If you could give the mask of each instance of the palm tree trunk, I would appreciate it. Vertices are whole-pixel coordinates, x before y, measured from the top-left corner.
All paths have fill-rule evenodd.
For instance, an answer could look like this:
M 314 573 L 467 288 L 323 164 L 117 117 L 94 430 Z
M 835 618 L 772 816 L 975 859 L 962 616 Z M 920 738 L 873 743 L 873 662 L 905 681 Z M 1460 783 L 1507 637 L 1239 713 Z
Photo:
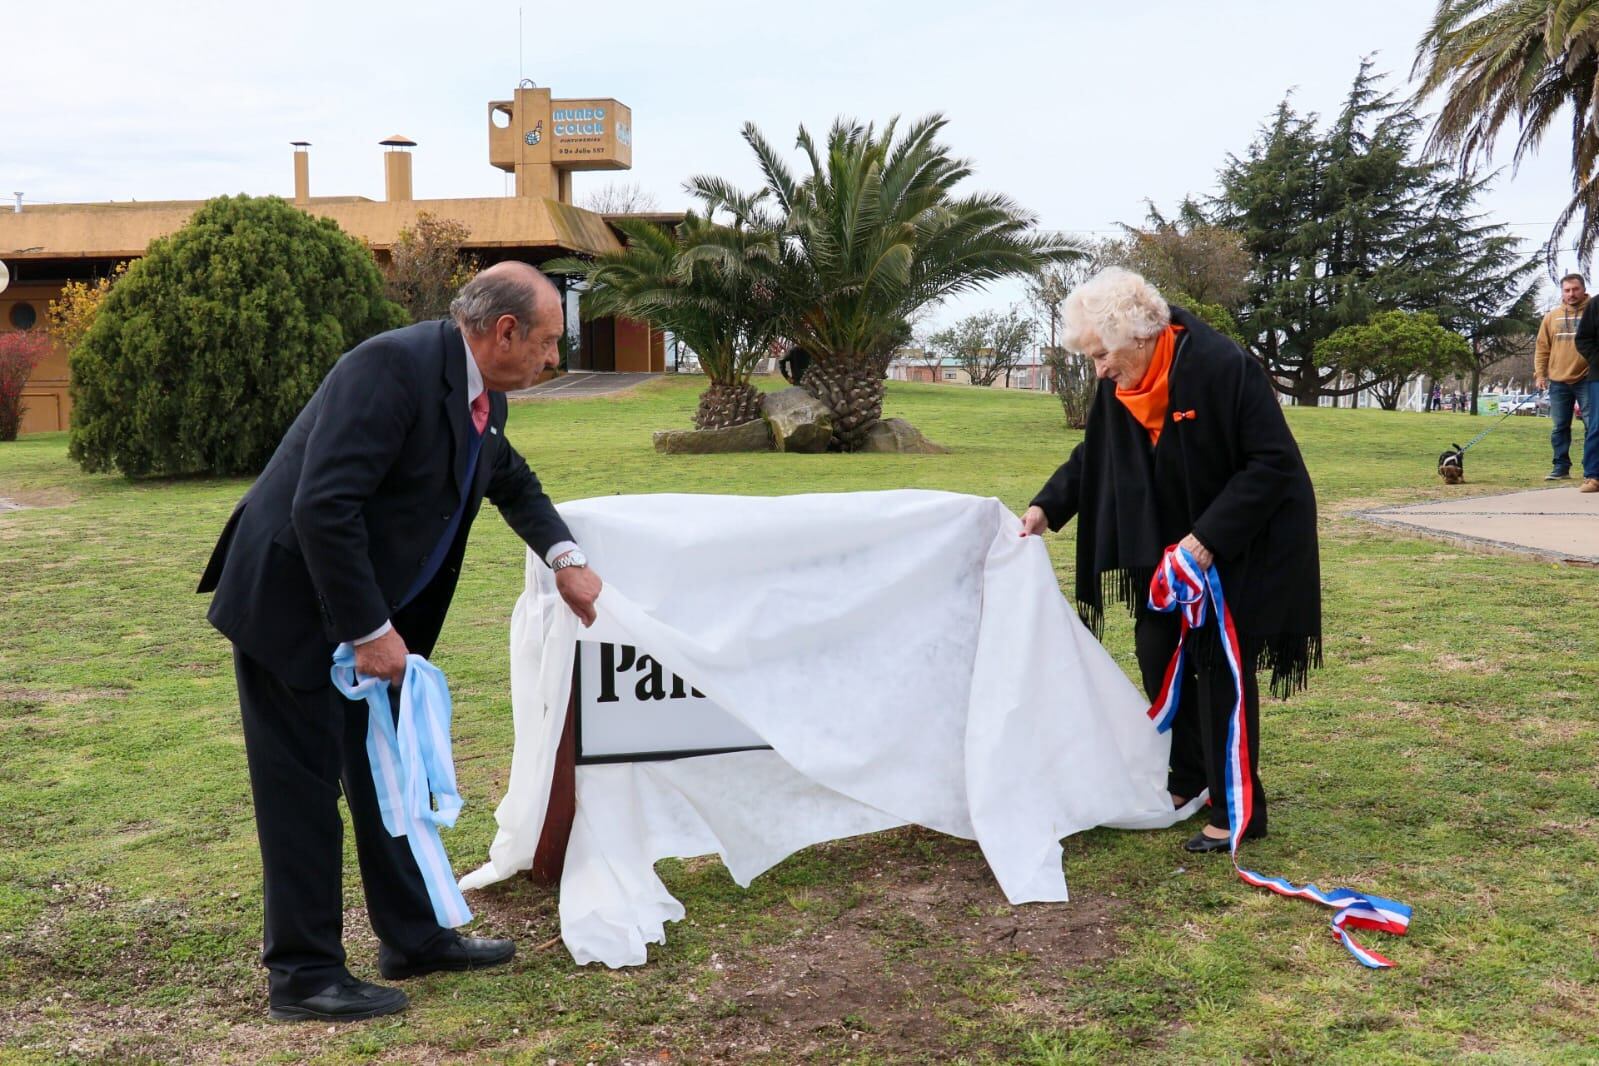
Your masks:
M 854 359 L 816 359 L 811 364 L 802 380 L 803 386 L 832 410 L 834 417 L 834 444 L 842 450 L 853 451 L 859 449 L 872 425 L 881 420 L 885 387 L 875 359 L 859 357 Z
M 721 383 L 712 383 L 703 393 L 693 421 L 697 429 L 728 428 L 746 423 L 760 417 L 762 407 L 760 393 L 754 385 L 747 382 Z

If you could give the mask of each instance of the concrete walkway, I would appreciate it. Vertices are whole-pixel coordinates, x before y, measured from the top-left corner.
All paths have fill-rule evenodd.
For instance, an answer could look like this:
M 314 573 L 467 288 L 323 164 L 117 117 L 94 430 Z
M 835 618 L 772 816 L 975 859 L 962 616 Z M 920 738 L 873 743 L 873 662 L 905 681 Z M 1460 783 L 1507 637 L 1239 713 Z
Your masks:
M 513 399 L 539 399 L 584 398 L 610 394 L 626 390 L 660 375 L 649 373 L 624 373 L 581 371 L 571 371 L 551 380 L 528 389 L 511 392 L 506 395 Z
M 1576 482 L 1556 488 L 1439 501 L 1362 513 L 1362 517 L 1382 525 L 1474 546 L 1531 554 L 1560 561 L 1599 566 L 1599 493 L 1582 494 Z

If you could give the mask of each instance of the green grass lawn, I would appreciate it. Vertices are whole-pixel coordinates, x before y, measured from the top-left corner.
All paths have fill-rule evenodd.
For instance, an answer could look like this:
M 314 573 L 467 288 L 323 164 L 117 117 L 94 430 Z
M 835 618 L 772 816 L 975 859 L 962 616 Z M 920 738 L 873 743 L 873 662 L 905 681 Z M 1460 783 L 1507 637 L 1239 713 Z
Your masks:
M 1324 910 L 1246 888 L 1221 857 L 1186 857 L 1178 847 L 1193 825 L 1146 833 L 1094 831 L 1066 841 L 1071 904 L 1008 908 L 971 844 L 912 829 L 808 849 L 740 891 L 714 859 L 663 862 L 662 875 L 689 912 L 643 969 L 576 968 L 558 946 L 554 894 L 521 878 L 472 897 L 482 931 L 517 937 L 522 953 L 509 969 L 412 981 L 409 1014 L 350 1027 L 268 1025 L 259 950 L 259 868 L 229 656 L 192 587 L 244 481 L 141 483 L 77 472 L 59 434 L 0 445 L 0 496 L 35 505 L 0 519 L 0 1062 L 116 1061 L 939 1062 L 1599 1062 L 1599 572 L 1406 537 L 1349 516 L 1355 508 L 1538 486 L 1547 465 L 1547 420 L 1511 419 L 1469 455 L 1469 485 L 1447 490 L 1432 472 L 1437 452 L 1487 424 L 1448 414 L 1289 410 L 1320 495 L 1327 662 L 1303 695 L 1263 707 L 1263 777 L 1272 799 L 1272 835 L 1244 852 L 1257 870 L 1373 890 L 1416 907 L 1410 937 L 1368 936 L 1398 967 L 1368 972 L 1328 937 Z M 920 487 L 996 496 L 1018 512 L 1075 441 L 1052 398 L 945 386 L 890 385 L 886 414 L 907 418 L 953 451 L 942 456 L 656 456 L 649 431 L 688 424 L 698 380 L 658 381 L 624 397 L 513 406 L 509 432 L 557 499 L 660 491 L 762 494 Z M 456 692 L 456 759 L 468 807 L 446 842 L 459 871 L 484 859 L 511 756 L 506 623 L 522 584 L 523 548 L 489 511 L 475 530 L 460 590 L 436 656 Z M 352 848 L 347 856 L 347 940 L 356 973 L 376 974 Z M 1130 623 L 1113 616 L 1105 640 L 1129 667 Z M 1070 535 L 1050 539 L 1059 574 L 1069 580 Z

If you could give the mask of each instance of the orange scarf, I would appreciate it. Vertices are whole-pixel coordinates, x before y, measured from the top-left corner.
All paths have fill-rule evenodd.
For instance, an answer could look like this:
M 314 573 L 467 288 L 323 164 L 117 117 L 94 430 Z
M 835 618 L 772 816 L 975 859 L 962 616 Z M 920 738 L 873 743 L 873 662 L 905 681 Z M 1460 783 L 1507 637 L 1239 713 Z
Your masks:
M 1169 373 L 1173 362 L 1177 336 L 1183 327 L 1170 324 L 1157 338 L 1151 362 L 1144 376 L 1135 388 L 1126 391 L 1118 386 L 1115 393 L 1117 398 L 1149 433 L 1152 445 L 1157 444 L 1167 414 Z

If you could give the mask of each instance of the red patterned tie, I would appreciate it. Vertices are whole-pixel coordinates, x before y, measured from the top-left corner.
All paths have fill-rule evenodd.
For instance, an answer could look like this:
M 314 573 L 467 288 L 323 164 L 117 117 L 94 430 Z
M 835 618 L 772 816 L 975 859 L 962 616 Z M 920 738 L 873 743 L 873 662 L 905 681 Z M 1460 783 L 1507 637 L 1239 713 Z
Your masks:
M 483 434 L 490 418 L 490 407 L 489 398 L 485 389 L 472 401 L 471 408 L 472 420 L 476 431 L 479 435 Z

